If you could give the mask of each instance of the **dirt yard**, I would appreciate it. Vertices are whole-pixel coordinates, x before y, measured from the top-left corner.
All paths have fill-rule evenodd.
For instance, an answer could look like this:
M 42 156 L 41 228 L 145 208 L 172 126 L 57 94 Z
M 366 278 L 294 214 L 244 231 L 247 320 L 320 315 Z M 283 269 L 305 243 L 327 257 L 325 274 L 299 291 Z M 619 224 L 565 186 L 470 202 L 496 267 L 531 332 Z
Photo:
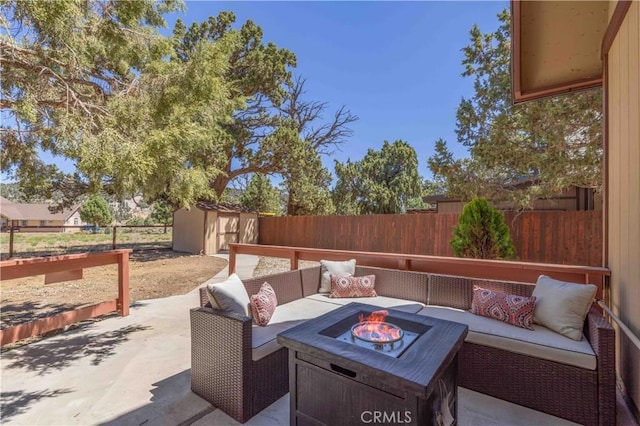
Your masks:
M 73 281 L 44 285 L 44 276 L 38 276 L 1 282 L 1 302 L 0 327 L 3 328 L 88 304 L 100 302 L 117 298 L 117 265 L 84 269 L 83 280 Z M 130 265 L 130 297 L 132 302 L 187 293 L 211 278 L 226 266 L 227 261 L 216 257 L 190 255 L 169 250 L 147 250 L 132 253 Z

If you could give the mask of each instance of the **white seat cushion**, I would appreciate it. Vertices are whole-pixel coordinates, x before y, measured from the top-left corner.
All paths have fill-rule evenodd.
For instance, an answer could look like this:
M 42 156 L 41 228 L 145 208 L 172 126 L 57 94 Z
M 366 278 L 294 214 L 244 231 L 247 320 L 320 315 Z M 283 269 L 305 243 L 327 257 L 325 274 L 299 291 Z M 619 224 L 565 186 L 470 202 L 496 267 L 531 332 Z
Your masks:
M 290 328 L 303 322 L 308 319 L 316 317 L 340 307 L 340 305 L 326 303 L 306 298 L 298 299 L 277 307 L 267 326 L 258 326 L 254 324 L 252 328 L 252 359 L 256 361 L 276 351 L 281 347 L 277 342 L 276 338 L 278 334 Z
M 388 297 L 384 296 L 352 298 L 330 298 L 328 294 L 317 293 L 306 297 L 311 300 L 320 301 L 334 305 L 343 306 L 353 302 L 354 302 L 378 306 L 384 308 L 391 308 L 410 313 L 417 313 L 426 306 L 422 303 L 408 300 Z
M 584 335 L 581 341 L 576 341 L 536 324 L 533 331 L 513 326 L 494 319 L 479 316 L 463 310 L 452 308 L 436 306 L 429 306 L 421 310 L 418 314 L 465 324 L 469 326 L 469 332 L 465 341 L 482 345 L 506 350 L 517 353 L 591 370 L 596 370 L 596 356 Z

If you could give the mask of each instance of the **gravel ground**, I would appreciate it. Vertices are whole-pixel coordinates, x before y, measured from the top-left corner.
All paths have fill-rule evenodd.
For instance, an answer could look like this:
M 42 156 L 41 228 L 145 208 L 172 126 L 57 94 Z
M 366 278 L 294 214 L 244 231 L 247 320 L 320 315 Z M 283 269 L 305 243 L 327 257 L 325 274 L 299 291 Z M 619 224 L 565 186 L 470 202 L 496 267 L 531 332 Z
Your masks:
M 253 272 L 253 276 L 256 277 L 289 271 L 290 269 L 290 260 L 288 259 L 269 257 L 260 257 L 258 264 Z M 299 263 L 299 268 L 302 269 L 310 268 L 321 265 L 319 262 L 311 261 L 304 261 L 302 259 Z

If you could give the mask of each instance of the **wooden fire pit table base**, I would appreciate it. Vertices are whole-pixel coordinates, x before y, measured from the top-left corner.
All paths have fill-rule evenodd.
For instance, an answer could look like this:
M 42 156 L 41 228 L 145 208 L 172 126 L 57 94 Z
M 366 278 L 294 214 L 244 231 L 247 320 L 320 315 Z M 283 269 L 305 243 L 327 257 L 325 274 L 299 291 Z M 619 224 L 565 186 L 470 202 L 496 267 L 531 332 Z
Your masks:
M 383 308 L 357 303 L 352 303 L 285 331 L 278 336 L 278 342 L 289 349 L 291 425 L 331 425 L 390 424 L 422 425 L 427 424 L 455 424 L 457 417 L 457 354 L 467 334 L 466 325 L 390 309 L 387 320 L 407 331 L 419 334 L 400 354 L 390 355 L 378 350 L 359 346 L 337 338 L 356 323 L 361 314 L 368 315 Z

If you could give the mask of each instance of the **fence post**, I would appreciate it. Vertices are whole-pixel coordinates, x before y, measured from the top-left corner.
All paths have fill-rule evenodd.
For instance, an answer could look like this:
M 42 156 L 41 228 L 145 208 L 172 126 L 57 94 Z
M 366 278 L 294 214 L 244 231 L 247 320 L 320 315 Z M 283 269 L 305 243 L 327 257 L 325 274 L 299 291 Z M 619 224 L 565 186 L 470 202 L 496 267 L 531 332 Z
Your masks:
M 129 312 L 130 299 L 129 296 L 129 251 L 120 254 L 118 264 L 118 300 L 119 304 L 118 308 L 120 316 L 128 316 Z
M 10 228 L 9 248 L 9 258 L 10 260 L 13 256 L 14 252 L 14 227 L 12 224 Z
M 230 244 L 229 249 L 229 256 L 228 271 L 228 275 L 232 275 L 235 271 L 236 265 L 236 247 L 232 244 Z
M 290 253 L 290 268 L 291 270 L 295 270 L 298 269 L 299 252 L 296 250 L 292 250 Z
M 112 239 L 112 249 L 115 250 L 116 248 L 116 238 L 117 226 L 113 226 L 112 234 L 113 232 Z

